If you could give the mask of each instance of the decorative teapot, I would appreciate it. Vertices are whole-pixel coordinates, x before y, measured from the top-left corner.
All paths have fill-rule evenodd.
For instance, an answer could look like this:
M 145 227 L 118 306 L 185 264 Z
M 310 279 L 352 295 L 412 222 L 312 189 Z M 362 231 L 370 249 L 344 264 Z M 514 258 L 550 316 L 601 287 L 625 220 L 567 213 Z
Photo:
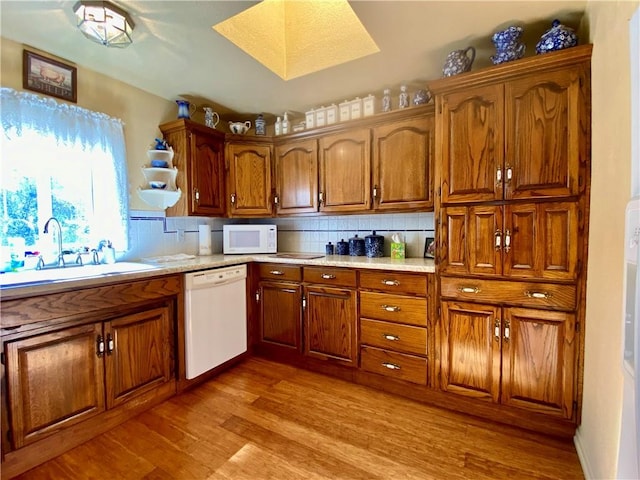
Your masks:
M 178 107 L 178 118 L 190 119 L 195 112 L 196 106 L 188 101 L 184 100 L 176 100 Z
M 557 19 L 552 22 L 552 28 L 543 34 L 536 46 L 536 52 L 539 54 L 563 49 L 576 46 L 578 42 L 578 39 L 573 29 L 563 25 Z
M 475 58 L 476 52 L 474 46 L 470 46 L 465 49 L 457 50 L 450 52 L 447 57 L 443 69 L 443 76 L 448 77 L 469 71 Z M 470 57 L 468 54 L 470 51 Z
M 219 115 L 210 107 L 202 107 L 205 112 L 205 125 L 208 127 L 215 129 L 217 125 L 219 122 Z
M 231 133 L 243 135 L 244 134 L 251 128 L 251 123 L 250 121 L 240 122 L 235 122 L 229 121 L 229 126 Z
M 521 58 L 524 54 L 525 50 L 525 45 L 519 42 L 520 37 L 522 36 L 523 30 L 520 26 L 511 26 L 504 30 L 494 33 L 492 40 L 496 48 L 496 54 L 490 57 L 493 64 L 497 64 Z

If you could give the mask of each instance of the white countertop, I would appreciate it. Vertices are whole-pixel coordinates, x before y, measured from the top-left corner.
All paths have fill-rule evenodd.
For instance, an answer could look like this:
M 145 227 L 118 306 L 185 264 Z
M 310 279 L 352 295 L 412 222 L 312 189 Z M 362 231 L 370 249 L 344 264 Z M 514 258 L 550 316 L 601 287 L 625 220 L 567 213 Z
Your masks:
M 0 297 L 5 300 L 60 292 L 80 288 L 84 288 L 173 274 L 203 270 L 252 262 L 293 264 L 300 265 L 360 268 L 410 272 L 435 273 L 435 265 L 432 259 L 419 258 L 391 259 L 390 257 L 374 258 L 333 255 L 310 259 L 276 257 L 272 254 L 234 255 L 218 255 L 203 256 L 160 263 L 146 262 L 139 262 L 141 270 L 135 270 L 135 266 L 129 262 L 134 270 L 120 273 L 116 267 L 104 268 L 108 273 L 96 274 L 92 266 L 74 268 L 64 273 L 73 274 L 72 278 L 51 278 L 51 270 L 47 271 L 48 275 L 47 280 L 38 280 L 38 272 L 30 271 L 27 280 L 25 275 L 21 276 L 21 272 L 0 274 Z

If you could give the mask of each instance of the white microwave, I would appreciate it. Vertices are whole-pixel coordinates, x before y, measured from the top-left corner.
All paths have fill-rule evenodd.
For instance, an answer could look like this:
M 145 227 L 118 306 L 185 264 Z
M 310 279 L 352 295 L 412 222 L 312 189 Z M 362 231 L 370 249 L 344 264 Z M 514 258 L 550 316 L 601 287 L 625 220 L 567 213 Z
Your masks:
M 241 224 L 231 224 L 229 225 L 223 225 L 223 254 L 277 253 L 277 229 L 276 225 L 270 224 L 253 225 Z

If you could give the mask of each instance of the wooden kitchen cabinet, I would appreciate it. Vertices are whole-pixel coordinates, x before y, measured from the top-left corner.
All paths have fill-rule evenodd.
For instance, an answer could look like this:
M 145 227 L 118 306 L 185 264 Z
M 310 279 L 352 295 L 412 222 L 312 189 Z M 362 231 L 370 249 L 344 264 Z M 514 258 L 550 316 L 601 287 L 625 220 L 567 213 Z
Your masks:
M 371 191 L 371 134 L 369 128 L 361 128 L 330 135 L 322 136 L 319 140 L 319 211 L 329 213 L 362 212 L 370 210 L 372 198 Z
M 105 408 L 104 366 L 102 355 L 99 356 L 98 340 L 103 339 L 102 324 L 96 323 L 40 335 L 7 343 L 5 347 L 7 358 L 7 378 L 11 416 L 11 430 L 15 448 L 20 448 L 55 433 L 61 429 L 77 424 L 102 412 Z
M 302 349 L 302 303 L 301 268 L 297 266 L 273 263 L 262 263 L 257 266 L 258 288 L 256 299 L 258 306 L 257 342 L 259 347 L 264 345 L 271 350 L 300 353 Z
M 167 209 L 167 216 L 225 216 L 225 209 L 224 134 L 215 130 L 186 119 L 179 119 L 172 122 L 164 124 L 159 127 L 166 141 L 174 150 L 173 164 L 179 172 L 176 178 L 176 186 L 182 191 L 182 195 L 175 205 Z
M 273 212 L 272 147 L 270 143 L 266 143 L 231 141 L 226 145 L 228 212 L 230 217 L 270 217 Z
M 586 148 L 583 135 L 588 114 L 585 105 L 586 72 L 582 64 L 558 70 L 529 73 L 513 80 L 457 90 L 439 95 L 437 103 L 438 140 L 436 144 L 436 155 L 440 162 L 441 200 L 444 204 L 509 200 L 561 198 L 578 195 L 584 179 L 580 175 L 580 168 Z
M 7 343 L 6 347 L 9 369 L 8 382 L 10 394 L 9 403 L 12 414 L 12 430 L 15 447 L 20 448 L 83 421 L 104 411 L 122 404 L 146 391 L 151 390 L 171 380 L 170 315 L 166 307 L 122 317 L 111 321 L 69 328 Z
M 105 347 L 106 351 L 105 360 L 107 409 L 123 404 L 143 392 L 151 390 L 171 380 L 171 355 L 170 322 L 171 316 L 168 308 L 162 307 L 122 317 L 105 323 L 104 328 Z
M 378 211 L 406 211 L 424 210 L 433 208 L 433 177 L 435 122 L 432 114 L 378 126 L 372 129 L 372 176 L 373 210 Z
M 578 242 L 579 236 L 578 205 L 574 202 L 546 202 L 542 203 L 509 204 L 504 206 L 480 205 L 444 207 L 441 211 L 442 227 L 440 231 L 441 238 L 440 273 L 456 275 L 498 275 L 517 278 L 539 278 L 549 280 L 576 280 L 578 269 Z
M 441 371 L 442 387 L 444 391 L 535 411 L 568 419 L 575 419 L 574 399 L 576 354 L 575 315 L 571 313 L 452 301 L 444 301 L 442 305 L 442 321 L 443 331 L 441 351 Z
M 293 141 L 275 146 L 275 197 L 274 201 L 277 215 L 290 215 L 304 213 L 313 213 L 318 211 L 318 155 L 317 140 L 314 138 L 300 141 Z
M 335 361 L 348 366 L 357 367 L 357 298 L 355 290 L 342 288 L 318 286 L 305 286 L 304 293 L 305 302 L 304 313 L 304 320 L 305 354 L 312 357 Z

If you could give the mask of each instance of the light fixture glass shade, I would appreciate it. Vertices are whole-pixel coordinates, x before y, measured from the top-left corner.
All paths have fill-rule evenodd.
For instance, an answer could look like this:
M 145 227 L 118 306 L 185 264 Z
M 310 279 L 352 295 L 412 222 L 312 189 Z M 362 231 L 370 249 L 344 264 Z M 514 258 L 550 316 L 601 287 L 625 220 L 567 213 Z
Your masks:
M 77 19 L 77 25 L 81 32 L 88 38 L 93 41 L 109 47 L 123 48 L 132 43 L 132 33 L 134 25 L 130 17 L 125 11 L 106 1 L 80 1 L 75 4 L 73 9 Z
M 264 0 L 258 4 L 212 27 L 216 31 L 225 37 L 283 79 L 288 80 L 379 52 L 379 48 L 366 30 L 349 4 L 347 0 Z

